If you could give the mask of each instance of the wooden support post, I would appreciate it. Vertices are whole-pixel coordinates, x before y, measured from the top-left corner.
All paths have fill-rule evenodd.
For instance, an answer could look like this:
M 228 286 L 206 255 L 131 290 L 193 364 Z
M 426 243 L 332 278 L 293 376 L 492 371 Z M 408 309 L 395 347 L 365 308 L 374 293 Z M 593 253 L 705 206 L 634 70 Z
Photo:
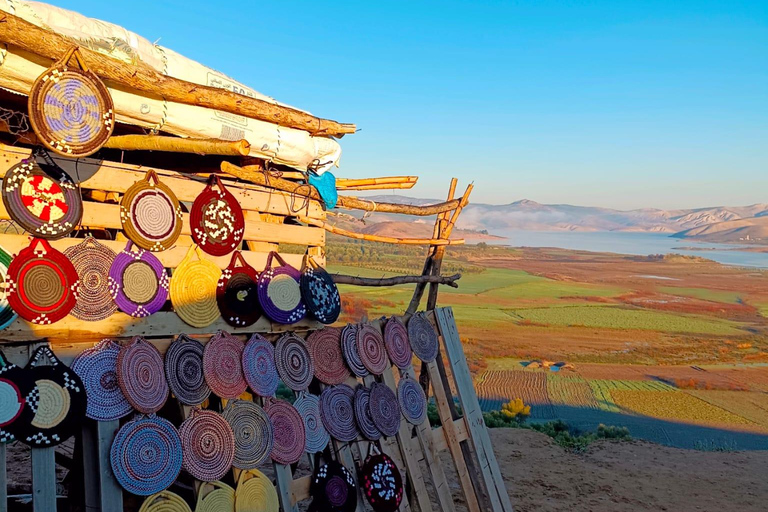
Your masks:
M 85 419 L 82 424 L 81 437 L 83 469 L 83 477 L 85 508 L 87 510 L 101 510 L 99 490 L 100 486 L 100 475 L 98 459 L 97 421 L 90 419 Z
M 278 496 L 282 512 L 298 512 L 298 506 L 294 502 L 291 490 L 292 473 L 290 465 L 285 465 L 274 462 L 273 465 L 276 479 Z
M 122 488 L 118 483 L 112 471 L 110 456 L 110 452 L 113 440 L 120 427 L 119 420 L 104 422 L 97 422 L 98 461 L 100 470 L 100 504 L 102 512 L 123 512 L 123 501 Z
M 494 512 L 512 512 L 513 509 L 498 465 L 472 382 L 451 307 L 435 309 L 436 320 L 443 339 L 448 359 L 457 389 L 460 402 L 469 431 L 469 436 L 475 449 L 484 483 Z
M 47 447 L 45 448 L 31 448 L 32 475 L 32 485 L 33 507 L 34 512 L 56 512 L 56 482 L 55 459 L 55 447 Z

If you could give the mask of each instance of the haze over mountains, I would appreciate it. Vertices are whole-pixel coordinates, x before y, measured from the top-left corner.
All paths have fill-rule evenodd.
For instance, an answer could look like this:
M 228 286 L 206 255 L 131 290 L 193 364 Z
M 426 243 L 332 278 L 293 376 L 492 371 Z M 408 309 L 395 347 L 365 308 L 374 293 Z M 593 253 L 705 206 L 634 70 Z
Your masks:
M 470 204 L 463 210 L 458 227 L 468 230 L 486 230 L 492 234 L 507 230 L 558 231 L 606 231 L 666 233 L 673 236 L 711 242 L 743 242 L 747 237 L 751 240 L 768 242 L 768 204 L 732 207 L 721 206 L 696 209 L 666 210 L 649 208 L 624 211 L 597 207 L 572 206 L 563 204 L 548 205 L 525 199 L 504 205 Z M 402 196 L 381 195 L 370 197 L 371 200 L 416 204 L 427 204 L 441 202 L 437 200 L 413 198 Z M 382 214 L 374 214 L 372 220 L 378 223 L 391 221 L 392 217 Z M 380 233 L 385 226 L 377 226 Z

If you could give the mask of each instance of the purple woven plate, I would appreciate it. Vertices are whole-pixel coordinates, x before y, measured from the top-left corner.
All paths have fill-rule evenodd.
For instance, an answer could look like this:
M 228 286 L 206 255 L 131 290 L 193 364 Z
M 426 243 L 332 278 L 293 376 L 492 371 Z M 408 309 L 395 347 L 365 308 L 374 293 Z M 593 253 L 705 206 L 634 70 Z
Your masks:
M 306 389 L 312 380 L 314 372 L 314 366 L 305 341 L 301 338 L 293 333 L 285 333 L 277 342 L 275 349 L 275 362 L 279 376 L 288 387 L 295 391 L 300 391 Z
M 411 365 L 412 359 L 412 351 L 406 327 L 397 317 L 393 316 L 387 321 L 384 330 L 384 339 L 387 352 L 392 362 L 400 369 L 406 369 Z
M 291 404 L 285 401 L 270 398 L 265 401 L 265 408 L 273 427 L 274 441 L 271 457 L 274 461 L 280 464 L 292 464 L 298 461 L 304 451 L 306 443 L 306 436 L 304 424 L 301 415 Z
M 320 409 L 320 401 L 318 397 L 305 392 L 301 392 L 294 404 L 294 406 L 300 414 L 304 423 L 306 435 L 306 447 L 305 451 L 309 453 L 316 453 L 324 450 L 330 440 L 330 436 L 322 421 Z
M 359 383 L 355 391 L 354 404 L 356 421 L 361 432 L 366 439 L 373 441 L 380 439 L 382 434 L 376 426 L 370 412 L 370 389 Z
M 427 399 L 421 385 L 405 374 L 398 384 L 397 395 L 401 410 L 406 420 L 413 424 L 418 425 L 424 422 L 427 416 Z
M 355 418 L 354 401 L 355 392 L 350 386 L 344 384 L 336 386 L 330 386 L 324 389 L 320 398 L 320 410 L 323 423 L 330 434 L 339 441 L 348 442 L 357 438 L 358 434 L 358 430 Z
M 265 270 L 259 275 L 258 284 L 258 293 L 259 301 L 265 313 L 272 321 L 282 324 L 293 324 L 304 318 L 306 314 L 306 307 L 301 297 L 300 280 L 300 272 L 285 262 L 280 255 L 275 252 L 270 252 L 266 263 Z M 272 269 L 272 261 L 275 257 L 281 265 Z
M 109 421 L 121 418 L 130 413 L 133 409 L 120 388 L 117 377 L 117 363 L 120 346 L 110 339 L 104 339 L 95 346 L 80 353 L 72 363 L 71 368 L 82 380 L 86 390 L 87 400 L 86 417 L 100 421 Z
M 357 348 L 362 362 L 368 371 L 376 375 L 380 375 L 390 364 L 383 339 L 381 333 L 375 328 L 369 324 L 362 324 L 358 326 L 357 337 Z
M 165 375 L 163 359 L 157 348 L 142 337 L 136 335 L 128 345 L 121 347 L 117 360 L 117 377 L 120 388 L 128 401 L 138 411 L 145 414 L 155 413 L 163 407 L 169 395 L 169 389 Z
M 307 343 L 314 367 L 315 376 L 322 382 L 329 385 L 335 385 L 343 383 L 350 376 L 350 372 L 344 362 L 341 346 L 341 329 L 330 327 L 326 327 L 312 333 L 308 336 Z
M 275 364 L 274 354 L 275 352 L 272 343 L 267 340 L 259 334 L 253 334 L 247 343 L 243 352 L 242 359 L 243 372 L 246 380 L 252 391 L 260 396 L 267 397 L 273 396 L 278 388 L 279 378 Z
M 358 326 L 350 323 L 345 326 L 342 330 L 341 337 L 341 346 L 343 355 L 347 365 L 354 374 L 359 377 L 364 377 L 371 374 L 364 365 L 360 357 L 357 347 L 357 336 Z
M 109 272 L 109 285 L 112 296 L 120 310 L 133 317 L 146 317 L 160 310 L 168 298 L 169 280 L 166 270 L 156 256 L 145 250 L 137 247 L 133 249 L 133 243 L 129 241 L 124 249 L 115 258 Z
M 387 385 L 380 383 L 375 383 L 371 384 L 370 404 L 369 404 L 371 416 L 376 426 L 385 436 L 390 437 L 395 435 L 399 432 L 401 414 L 400 409 L 396 395 Z
M 247 383 L 244 376 L 242 366 L 242 356 L 244 349 L 244 343 L 235 336 L 225 331 L 219 330 L 205 346 L 203 354 L 203 369 L 206 381 L 213 392 L 221 398 L 232 399 L 237 398 L 247 390 Z
M 413 351 L 419 359 L 425 362 L 431 362 L 436 359 L 439 349 L 439 342 L 437 334 L 432 325 L 423 315 L 423 313 L 417 313 L 410 318 L 407 328 L 410 342 Z

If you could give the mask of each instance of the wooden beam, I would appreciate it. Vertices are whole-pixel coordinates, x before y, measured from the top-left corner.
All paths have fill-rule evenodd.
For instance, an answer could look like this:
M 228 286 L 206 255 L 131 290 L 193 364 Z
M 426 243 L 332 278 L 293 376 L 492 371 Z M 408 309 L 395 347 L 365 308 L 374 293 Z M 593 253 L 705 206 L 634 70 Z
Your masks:
M 141 66 L 127 63 L 81 46 L 80 52 L 89 69 L 102 78 L 137 91 L 162 97 L 168 101 L 208 108 L 307 131 L 314 135 L 336 136 L 353 133 L 357 130 L 354 124 L 344 124 L 320 118 L 293 108 L 246 96 L 222 89 L 194 83 L 164 75 L 145 65 Z M 10 46 L 15 46 L 27 51 L 56 61 L 63 57 L 76 43 L 57 33 L 37 26 L 9 13 L 0 13 L 0 41 Z
M 199 139 L 167 136 L 147 135 L 122 135 L 110 137 L 105 144 L 105 148 L 125 150 L 158 151 L 182 153 L 190 153 L 202 155 L 247 156 L 250 151 L 250 144 L 247 140 L 229 141 L 214 139 Z
M 369 241 L 403 245 L 436 245 L 440 246 L 451 245 L 461 245 L 465 243 L 464 239 L 430 239 L 408 238 L 399 238 L 353 232 L 333 226 L 324 221 L 316 220 L 301 216 L 296 216 L 299 220 L 313 226 L 320 227 L 331 233 L 350 238 Z
M 457 280 L 461 278 L 461 274 L 456 274 L 452 276 L 398 276 L 387 278 L 368 278 L 339 274 L 330 274 L 336 284 L 347 284 L 361 286 L 391 286 L 403 284 L 409 284 L 426 282 L 447 285 L 454 288 L 458 288 Z

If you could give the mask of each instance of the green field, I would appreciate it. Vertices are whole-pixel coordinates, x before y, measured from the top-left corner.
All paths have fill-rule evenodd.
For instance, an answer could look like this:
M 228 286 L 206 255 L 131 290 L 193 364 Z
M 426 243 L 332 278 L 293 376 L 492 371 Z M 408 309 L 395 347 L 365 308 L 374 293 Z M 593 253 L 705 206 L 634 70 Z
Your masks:
M 713 290 L 702 288 L 670 287 L 658 287 L 657 289 L 661 292 L 679 296 L 695 298 L 710 301 L 731 304 L 737 304 L 741 302 L 741 298 L 739 293 L 727 291 Z

